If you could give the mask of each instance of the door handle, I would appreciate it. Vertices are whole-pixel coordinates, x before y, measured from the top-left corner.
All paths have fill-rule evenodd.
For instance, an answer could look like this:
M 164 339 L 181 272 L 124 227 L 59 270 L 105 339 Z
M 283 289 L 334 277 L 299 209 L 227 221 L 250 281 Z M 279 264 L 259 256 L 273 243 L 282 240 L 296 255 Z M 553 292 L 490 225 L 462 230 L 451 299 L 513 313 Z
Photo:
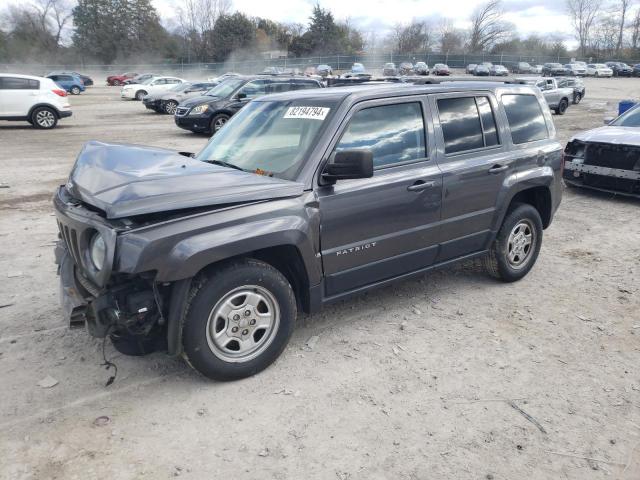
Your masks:
M 504 171 L 508 169 L 510 167 L 507 165 L 500 165 L 498 164 L 489 169 L 489 173 L 494 174 L 496 174 Z
M 409 191 L 421 191 L 432 187 L 436 184 L 435 183 L 434 181 L 427 182 L 421 181 L 419 181 L 407 187 L 408 192 Z

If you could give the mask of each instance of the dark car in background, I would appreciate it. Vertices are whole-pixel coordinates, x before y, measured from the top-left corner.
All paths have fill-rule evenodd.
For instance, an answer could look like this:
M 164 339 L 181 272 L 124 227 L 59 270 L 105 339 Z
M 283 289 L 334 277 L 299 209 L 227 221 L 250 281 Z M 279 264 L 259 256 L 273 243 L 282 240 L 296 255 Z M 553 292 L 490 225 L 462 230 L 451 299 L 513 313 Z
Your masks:
M 563 78 L 557 78 L 556 80 L 558 88 L 573 88 L 573 93 L 572 104 L 578 104 L 585 97 L 586 93 L 586 89 L 583 80 L 578 78 L 568 77 Z
M 399 71 L 400 75 L 404 75 L 405 76 L 414 74 L 414 67 L 412 63 L 408 62 L 402 62 L 399 67 Z
M 518 74 L 528 74 L 533 73 L 533 67 L 527 62 L 519 62 L 514 65 L 514 66 L 512 70 L 513 73 Z
M 449 76 L 450 74 L 450 70 L 447 64 L 438 63 L 434 65 L 433 70 L 434 75 L 439 76 Z
M 383 76 L 396 76 L 398 73 L 397 67 L 396 67 L 395 63 L 389 62 L 384 64 L 383 69 Z
M 86 75 L 73 71 L 52 71 L 43 76 L 48 77 L 51 75 L 74 75 L 78 77 L 82 80 L 84 86 L 86 87 L 94 85 L 92 78 Z
M 180 103 L 187 99 L 202 95 L 217 85 L 217 83 L 211 82 L 201 82 L 197 83 L 183 82 L 176 85 L 168 91 L 154 95 L 148 95 L 143 98 L 142 102 L 145 107 L 158 113 L 164 113 L 174 115 L 177 108 Z
M 318 80 L 301 77 L 275 77 L 267 78 L 259 75 L 228 78 L 210 90 L 204 95 L 189 99 L 181 103 L 176 109 L 174 119 L 178 127 L 198 133 L 215 134 L 229 119 L 233 115 L 253 99 L 272 93 L 318 88 L 322 88 L 323 84 Z
M 135 76 L 135 77 L 127 79 L 122 82 L 123 85 L 136 84 L 140 84 L 146 81 L 159 75 L 151 73 L 147 73 L 143 74 L 140 74 Z
M 477 64 L 475 64 L 471 63 L 473 64 L 468 64 L 465 70 L 465 73 L 470 74 L 474 74 Z
M 507 68 L 505 66 L 501 65 L 492 65 L 489 70 L 490 70 L 490 74 L 493 76 L 508 76 L 509 72 Z
M 139 73 L 131 72 L 127 72 L 117 75 L 108 76 L 106 80 L 107 85 L 112 86 L 119 86 L 123 85 L 126 80 L 136 77 Z
M 640 64 L 634 64 L 632 68 L 632 76 L 636 77 L 640 76 Z
M 544 63 L 542 70 L 542 76 L 564 76 L 568 74 L 567 70 L 562 64 L 558 63 Z
M 626 77 L 631 77 L 634 73 L 634 69 L 625 63 L 621 62 L 610 61 L 605 63 L 606 66 L 610 68 L 613 72 L 613 76 Z
M 55 83 L 68 92 L 74 95 L 78 95 L 86 90 L 83 82 L 79 76 L 71 74 L 54 74 L 46 76 L 55 82 Z
M 489 76 L 490 74 L 490 67 L 484 64 L 478 64 L 473 71 L 473 75 L 478 76 Z

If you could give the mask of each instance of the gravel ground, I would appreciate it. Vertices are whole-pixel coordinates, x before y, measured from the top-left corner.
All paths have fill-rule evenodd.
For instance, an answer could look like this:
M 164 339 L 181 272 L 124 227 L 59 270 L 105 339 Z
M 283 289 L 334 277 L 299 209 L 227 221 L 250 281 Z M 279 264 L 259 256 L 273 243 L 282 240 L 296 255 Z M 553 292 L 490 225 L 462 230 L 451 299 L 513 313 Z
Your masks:
M 172 118 L 147 112 L 138 102 L 120 101 L 118 88 L 94 87 L 72 100 L 74 115 L 53 131 L 37 131 L 21 123 L 0 123 L 0 182 L 11 187 L 0 189 L 0 372 L 0 479 L 274 478 L 347 479 L 640 479 L 640 291 L 639 202 L 569 188 L 552 227 L 547 230 L 538 263 L 526 279 L 512 285 L 492 281 L 475 263 L 464 264 L 339 303 L 317 315 L 300 317 L 298 329 L 280 360 L 258 376 L 234 383 L 208 382 L 183 364 L 160 353 L 137 359 L 118 355 L 107 345 L 119 368 L 114 385 L 104 388 L 109 374 L 101 365 L 101 344 L 81 330 L 67 331 L 60 313 L 52 245 L 57 235 L 49 197 L 64 179 L 84 141 L 92 139 L 137 143 L 194 151 L 205 145 L 206 139 L 175 128 Z M 640 79 L 587 79 L 587 99 L 555 120 L 563 143 L 575 131 L 599 126 L 621 98 L 640 98 Z M 49 375 L 59 383 L 49 389 L 38 385 Z M 319 337 L 311 349 L 306 342 L 313 336 Z

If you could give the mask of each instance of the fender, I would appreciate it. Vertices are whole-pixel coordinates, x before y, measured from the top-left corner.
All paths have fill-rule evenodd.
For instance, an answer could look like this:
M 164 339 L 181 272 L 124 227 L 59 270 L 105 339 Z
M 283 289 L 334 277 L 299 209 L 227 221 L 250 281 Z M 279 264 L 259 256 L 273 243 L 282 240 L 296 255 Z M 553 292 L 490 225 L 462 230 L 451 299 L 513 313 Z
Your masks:
M 528 189 L 541 186 L 545 187 L 551 191 L 551 187 L 555 179 L 553 168 L 547 164 L 543 166 L 535 167 L 522 172 L 516 172 L 506 177 L 496 203 L 501 206 L 496 211 L 491 228 L 492 232 L 490 243 L 494 241 L 513 198 L 519 193 Z
M 191 277 L 210 264 L 232 257 L 271 247 L 286 245 L 294 245 L 301 254 L 311 285 L 319 283 L 321 274 L 314 249 L 308 225 L 301 218 L 291 217 L 283 217 L 278 219 L 272 219 L 237 225 L 219 230 L 215 230 L 186 238 L 175 245 L 164 260 L 161 267 L 157 272 L 157 281 L 171 281 Z
M 31 118 L 33 111 L 37 108 L 42 107 L 46 107 L 52 109 L 55 113 L 58 119 L 62 118 L 61 117 L 59 110 L 54 106 L 50 104 L 44 103 L 40 103 L 33 105 L 30 109 L 26 117 Z

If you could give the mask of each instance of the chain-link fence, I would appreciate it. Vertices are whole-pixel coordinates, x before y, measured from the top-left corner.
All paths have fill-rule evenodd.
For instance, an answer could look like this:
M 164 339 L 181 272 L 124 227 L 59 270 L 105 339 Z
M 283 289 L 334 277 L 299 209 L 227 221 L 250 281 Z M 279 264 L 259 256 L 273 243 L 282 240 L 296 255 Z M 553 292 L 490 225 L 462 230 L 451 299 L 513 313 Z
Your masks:
M 50 71 L 69 70 L 92 73 L 96 75 L 106 75 L 129 71 L 162 74 L 174 74 L 192 78 L 206 78 L 230 71 L 245 74 L 258 73 L 269 67 L 279 67 L 283 69 L 299 69 L 303 72 L 306 67 L 328 64 L 337 72 L 349 70 L 354 63 L 362 63 L 366 69 L 373 72 L 380 71 L 385 63 L 392 62 L 398 65 L 403 62 L 414 63 L 420 61 L 426 62 L 430 67 L 437 63 L 444 63 L 453 68 L 464 68 L 467 64 L 486 62 L 503 65 L 509 68 L 514 66 L 519 62 L 527 62 L 532 65 L 541 65 L 549 62 L 568 63 L 575 59 L 569 57 L 510 54 L 461 54 L 431 53 L 418 53 L 405 55 L 389 54 L 346 55 L 318 56 L 299 58 L 289 58 L 242 60 L 231 59 L 225 62 L 211 63 L 172 63 L 99 65 L 80 62 L 75 64 L 55 65 L 29 64 L 0 64 L 0 72 L 26 73 L 37 75 L 43 75 Z M 612 60 L 613 59 L 593 58 L 577 59 L 593 63 Z M 640 61 L 626 62 L 631 64 L 640 63 Z

